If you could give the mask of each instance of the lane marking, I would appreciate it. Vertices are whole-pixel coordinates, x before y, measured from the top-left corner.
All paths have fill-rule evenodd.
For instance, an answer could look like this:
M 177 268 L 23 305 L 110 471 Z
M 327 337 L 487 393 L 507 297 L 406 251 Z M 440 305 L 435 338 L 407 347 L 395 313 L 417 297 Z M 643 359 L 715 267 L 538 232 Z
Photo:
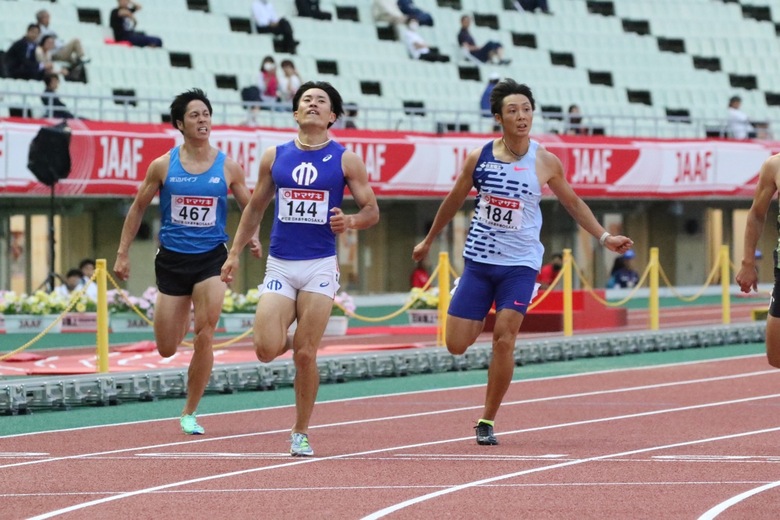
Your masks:
M 150 487 L 70 506 L 30 518 L 29 520 L 40 520 L 122 499 L 171 488 L 276 469 L 287 469 L 294 466 L 348 458 L 354 456 L 362 456 L 464 441 L 473 441 L 473 436 L 465 437 L 364 451 L 327 457 L 298 460 L 291 462 L 212 475 Z M 780 427 L 772 428 L 672 444 L 622 452 L 555 464 L 468 483 L 418 497 L 384 509 L 365 519 L 380 518 L 395 511 L 426 500 L 474 486 L 532 473 L 580 464 L 587 462 L 697 444 L 772 432 L 780 431 Z M 748 398 L 637 413 L 613 417 L 585 420 L 555 425 L 551 425 L 507 432 L 506 435 L 533 431 L 541 431 L 572 426 L 601 423 L 621 420 L 716 407 L 775 398 L 780 398 L 780 394 L 773 394 Z
M 766 355 L 762 353 L 722 358 L 669 363 L 665 364 L 611 369 L 573 374 L 567 374 L 516 380 L 512 380 L 512 385 L 528 384 L 540 381 L 552 381 L 564 379 L 603 375 L 609 375 L 618 373 L 660 369 L 712 363 L 723 363 L 762 357 Z M 383 394 L 318 401 L 317 404 L 338 403 L 385 398 L 462 390 L 485 387 L 484 383 L 454 387 L 440 388 Z M 150 419 L 117 423 L 40 431 L 6 435 L 0 435 L 0 439 L 38 435 L 51 433 L 70 432 L 92 429 L 106 428 L 167 421 L 171 422 L 172 418 L 162 418 L 160 419 Z M 294 408 L 294 404 L 267 407 L 199 414 L 199 417 L 220 416 L 271 410 Z M 770 370 L 765 373 L 780 372 Z M 503 407 L 507 403 L 502 403 Z
M 780 427 L 771 428 L 689 441 L 632 450 L 586 458 L 581 460 L 565 462 L 496 476 L 459 485 L 417 497 L 385 508 L 363 517 L 362 520 L 376 520 L 411 506 L 448 494 L 486 484 L 527 475 L 591 462 L 667 449 L 695 445 L 775 432 L 780 431 Z M 757 488 L 748 493 L 753 494 L 780 485 L 780 481 Z M 700 520 L 706 520 L 703 516 Z
M 780 486 L 780 481 L 776 481 L 747 491 L 733 497 L 717 505 L 709 510 L 699 517 L 699 520 L 711 520 L 717 517 L 721 513 L 731 507 L 757 494 L 774 488 Z
M 767 375 L 778 375 L 778 370 L 770 370 L 723 376 L 637 386 L 544 397 L 502 403 L 502 407 L 584 397 L 621 393 L 706 383 Z M 107 455 L 167 447 L 268 435 L 289 432 L 288 428 L 276 430 L 190 440 L 170 443 L 132 447 L 106 451 L 63 456 L 31 461 L 0 465 L 0 469 L 51 462 L 84 458 L 100 455 Z M 418 418 L 470 410 L 483 409 L 482 405 L 470 406 L 414 413 L 338 422 L 322 425 L 310 426 L 310 430 L 380 422 L 403 419 Z M 521 432 L 536 431 L 534 428 L 512 432 L 505 432 L 497 435 L 504 435 Z

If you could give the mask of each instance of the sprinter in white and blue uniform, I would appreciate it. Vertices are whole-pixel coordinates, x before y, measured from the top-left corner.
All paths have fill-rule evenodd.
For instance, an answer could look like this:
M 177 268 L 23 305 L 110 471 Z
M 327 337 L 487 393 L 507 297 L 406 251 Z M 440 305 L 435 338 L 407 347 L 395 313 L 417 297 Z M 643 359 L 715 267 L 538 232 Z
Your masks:
M 284 144 L 266 149 L 261 158 L 257 185 L 248 206 L 243 213 L 234 242 L 222 270 L 222 280 L 230 282 L 239 265 L 239 255 L 259 225 L 270 202 L 276 198 L 269 254 L 254 326 L 254 343 L 258 359 L 268 363 L 292 347 L 295 366 L 296 416 L 290 437 L 292 456 L 311 456 L 314 452 L 308 438 L 308 429 L 319 385 L 319 377 L 316 356 L 338 289 L 338 260 L 336 256 L 336 236 L 348 230 L 365 229 L 377 223 L 379 214 L 376 198 L 369 184 L 365 165 L 357 155 L 329 138 L 328 129 L 344 113 L 341 95 L 327 82 L 307 82 L 300 87 L 293 98 L 293 115 L 299 128 L 296 138 Z M 359 209 L 357 213 L 346 215 L 341 209 L 345 185 L 349 189 Z M 288 328 L 297 318 L 297 327 L 292 338 L 288 337 Z
M 226 285 L 220 279 L 220 269 L 227 255 L 226 244 L 228 237 L 226 232 L 227 196 L 230 189 L 241 208 L 248 203 L 250 194 L 245 182 L 245 173 L 237 163 L 209 144 L 212 106 L 203 91 L 194 89 L 178 95 L 171 104 L 171 119 L 173 126 L 181 132 L 184 142 L 152 162 L 124 222 L 114 272 L 125 281 L 130 275 L 129 249 L 141 225 L 144 212 L 159 191 L 161 222 L 158 253 L 155 258 L 155 270 L 158 292 L 154 310 L 154 334 L 158 351 L 163 358 L 173 356 L 189 330 L 194 315 L 194 352 L 188 372 L 187 397 L 180 421 L 181 430 L 186 434 L 202 434 L 206 432 L 196 419 L 196 410 L 210 377 L 213 364 L 213 336 L 220 316 Z M 260 257 L 260 244 L 255 236 L 252 246 L 254 255 Z
M 540 241 L 542 218 L 540 205 L 545 184 L 580 225 L 612 251 L 625 252 L 634 243 L 627 237 L 610 235 L 599 223 L 589 208 L 574 192 L 566 180 L 560 160 L 530 137 L 535 103 L 531 88 L 506 78 L 496 85 L 490 96 L 491 109 L 497 124 L 501 125 L 502 136 L 471 152 L 468 156 L 454 186 L 442 203 L 427 236 L 413 249 L 413 259 L 418 262 L 426 257 L 434 240 L 460 209 L 473 188 L 478 192 L 464 251 L 464 269 L 450 304 L 446 329 L 446 341 L 449 352 L 462 355 L 482 331 L 485 318 L 494 302 L 497 313 L 493 334 L 493 354 L 489 370 L 485 403 L 481 418 L 475 427 L 477 444 L 494 445 L 498 443 L 493 430 L 495 417 L 513 376 L 515 340 L 536 288 L 536 277 L 541 265 L 544 249 Z

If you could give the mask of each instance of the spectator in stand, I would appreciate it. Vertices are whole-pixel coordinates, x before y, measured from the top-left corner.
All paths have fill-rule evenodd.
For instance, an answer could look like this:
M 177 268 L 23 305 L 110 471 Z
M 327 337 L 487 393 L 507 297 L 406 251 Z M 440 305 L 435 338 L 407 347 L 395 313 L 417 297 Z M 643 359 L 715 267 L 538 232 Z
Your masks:
M 302 83 L 300 76 L 293 62 L 289 59 L 281 60 L 281 65 L 283 74 L 279 82 L 278 96 L 279 100 L 290 104 L 295 94 Z M 286 108 L 291 108 L 291 106 Z
M 550 262 L 542 266 L 536 280 L 536 282 L 540 284 L 540 289 L 547 289 L 553 282 L 562 268 L 563 264 L 563 257 L 561 253 L 554 253 L 551 258 Z
M 297 46 L 299 42 L 295 40 L 292 27 L 287 19 L 279 16 L 270 0 L 254 0 L 252 6 L 253 19 L 257 32 L 262 34 L 271 33 L 281 42 L 281 52 L 285 52 L 291 54 L 295 54 Z
M 394 27 L 396 35 L 400 35 L 402 31 L 402 26 L 406 23 L 407 18 L 400 10 L 395 0 L 373 0 L 372 7 L 373 18 L 376 23 L 388 23 Z
M 729 99 L 727 124 L 726 128 L 728 137 L 741 140 L 756 137 L 755 127 L 750 123 L 748 116 L 741 109 L 742 99 L 738 96 L 733 96 Z
M 298 16 L 303 17 L 308 17 L 323 20 L 330 20 L 333 18 L 331 13 L 320 11 L 319 0 L 295 0 Z
M 146 35 L 147 34 L 135 30 L 137 23 L 134 14 L 142 9 L 141 4 L 127 0 L 117 0 L 118 7 L 112 10 L 110 14 L 110 25 L 113 31 L 115 41 L 120 42 L 129 42 L 131 45 L 141 47 L 162 47 L 162 41 L 159 37 Z
M 490 101 L 491 94 L 495 86 L 499 82 L 501 75 L 496 72 L 492 72 L 489 76 L 488 82 L 483 92 L 480 102 L 480 107 L 483 117 L 488 117 L 493 118 Z M 494 121 L 493 127 L 493 131 L 497 133 L 501 128 L 499 123 Z
M 633 250 L 628 250 L 621 256 L 615 259 L 606 288 L 633 288 L 639 282 L 639 275 L 633 268 L 633 261 L 635 254 Z
M 514 0 L 513 4 L 518 11 L 534 12 L 538 8 L 542 13 L 550 15 L 554 14 L 549 10 L 548 0 Z
M 347 103 L 343 106 L 345 114 L 343 128 L 348 129 L 357 129 L 356 120 L 358 113 L 358 108 L 357 104 L 353 103 Z
M 486 63 L 490 62 L 503 65 L 507 65 L 512 62 L 508 59 L 504 59 L 503 54 L 503 45 L 499 42 L 493 41 L 489 41 L 482 46 L 478 46 L 469 31 L 471 23 L 471 18 L 468 14 L 461 17 L 461 29 L 458 35 L 458 44 L 467 52 L 482 63 Z
M 418 261 L 414 270 L 411 275 L 410 280 L 410 284 L 412 288 L 423 288 L 428 282 L 430 278 L 428 271 L 425 266 L 424 261 Z
M 82 285 L 87 287 L 86 295 L 93 300 L 97 300 L 97 281 L 92 282 L 91 279 L 94 274 L 96 266 L 95 261 L 90 258 L 84 258 L 79 264 L 79 269 L 82 273 Z
M 42 39 L 48 36 L 54 37 L 54 46 L 52 55 L 52 59 L 54 60 L 67 62 L 74 66 L 89 62 L 85 55 L 81 42 L 78 38 L 74 38 L 66 42 L 62 39 L 58 37 L 57 33 L 50 27 L 50 14 L 47 10 L 43 9 L 36 12 L 36 18 L 40 31 L 38 42 L 40 46 Z
M 407 48 L 409 54 L 412 59 L 434 62 L 450 62 L 450 57 L 439 53 L 438 49 L 430 48 L 423 38 L 418 32 L 419 22 L 412 17 L 407 20 L 406 26 L 402 33 L 402 38 Z
M 431 14 L 421 9 L 414 4 L 413 0 L 398 0 L 397 5 L 400 11 L 408 17 L 417 20 L 421 26 L 433 26 L 434 24 Z
M 70 119 L 76 117 L 66 109 L 66 105 L 61 101 L 56 92 L 60 81 L 58 74 L 50 74 L 45 75 L 44 80 L 46 87 L 44 93 L 41 98 L 46 110 L 43 117 L 49 118 Z
M 44 81 L 49 74 L 60 75 L 67 77 L 70 71 L 67 67 L 62 67 L 59 63 L 55 63 L 53 56 L 55 45 L 55 39 L 50 34 L 40 39 L 39 44 L 36 48 L 35 53 L 36 59 L 38 63 L 43 64 L 48 72 L 44 77 Z
M 263 58 L 260 68 L 260 72 L 258 78 L 258 88 L 260 92 L 262 102 L 273 106 L 270 107 L 263 107 L 263 109 L 269 109 L 274 108 L 278 100 L 279 81 L 278 81 L 276 64 L 273 56 L 268 55 Z
M 573 104 L 569 106 L 564 127 L 564 134 L 569 135 L 583 135 L 587 134 L 587 128 L 582 125 L 582 118 L 581 111 L 578 105 Z
M 83 287 L 82 279 L 83 275 L 79 269 L 73 268 L 67 272 L 64 282 L 55 288 L 54 293 L 68 300 L 69 300 L 74 293 Z
M 45 74 L 51 72 L 52 64 L 46 65 L 37 61 L 36 56 L 36 41 L 41 31 L 36 24 L 30 24 L 27 28 L 25 36 L 13 43 L 5 55 L 5 59 L 9 77 L 16 79 L 37 80 L 42 80 Z

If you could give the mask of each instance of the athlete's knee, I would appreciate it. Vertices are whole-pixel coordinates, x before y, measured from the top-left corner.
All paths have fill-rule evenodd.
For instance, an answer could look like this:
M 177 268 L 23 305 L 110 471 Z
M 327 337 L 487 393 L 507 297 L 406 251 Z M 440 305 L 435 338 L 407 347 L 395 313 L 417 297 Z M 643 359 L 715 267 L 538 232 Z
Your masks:
M 307 368 L 313 364 L 316 364 L 316 348 L 302 348 L 295 351 L 293 357 L 294 362 L 297 369 Z
M 468 348 L 473 342 L 469 341 L 468 342 L 468 338 L 458 337 L 452 337 L 448 336 L 446 340 L 446 345 L 449 352 L 454 355 L 461 355 L 465 353 Z
M 283 349 L 283 347 L 276 346 L 256 339 L 254 342 L 254 346 L 257 357 L 259 361 L 266 363 L 273 361 L 280 354 Z
M 780 345 L 777 345 L 773 348 L 768 341 L 767 344 L 767 360 L 770 365 L 775 368 L 780 368 Z
M 160 340 L 156 341 L 158 353 L 159 353 L 161 357 L 166 358 L 172 357 L 177 351 L 178 343 L 170 341 L 161 342 Z

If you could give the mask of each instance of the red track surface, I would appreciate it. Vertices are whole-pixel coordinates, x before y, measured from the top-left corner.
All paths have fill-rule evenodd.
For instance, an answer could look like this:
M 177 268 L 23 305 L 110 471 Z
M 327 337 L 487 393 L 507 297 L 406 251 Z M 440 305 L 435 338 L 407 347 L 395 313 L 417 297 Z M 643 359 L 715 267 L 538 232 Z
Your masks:
M 780 433 L 780 371 L 769 369 L 762 355 L 742 358 L 517 382 L 512 384 L 496 424 L 500 446 L 476 446 L 471 428 L 480 411 L 484 388 L 467 388 L 318 403 L 310 435 L 317 457 L 297 460 L 286 455 L 288 432 L 268 425 L 288 425 L 294 416 L 291 407 L 202 416 L 207 437 L 184 437 L 175 419 L 2 438 L 0 517 L 9 519 L 63 515 L 68 518 L 346 518 L 441 518 L 624 519 L 680 519 L 715 518 L 704 513 L 722 503 L 722 519 L 775 519 L 780 501 L 777 446 Z

